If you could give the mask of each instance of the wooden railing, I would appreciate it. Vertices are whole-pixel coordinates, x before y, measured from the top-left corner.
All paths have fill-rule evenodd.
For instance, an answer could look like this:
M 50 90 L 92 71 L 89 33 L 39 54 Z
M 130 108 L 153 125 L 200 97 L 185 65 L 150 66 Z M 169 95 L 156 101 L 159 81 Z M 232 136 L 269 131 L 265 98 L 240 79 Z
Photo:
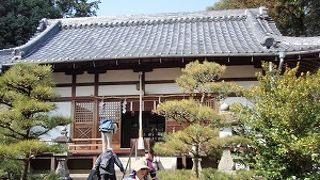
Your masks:
M 102 138 L 73 138 L 69 144 L 68 142 L 68 150 L 70 154 L 77 155 L 97 155 L 101 153 L 102 151 Z M 119 144 L 113 144 L 113 151 L 118 154 L 122 154 L 126 155 L 130 153 L 130 148 L 120 148 Z
M 68 149 L 71 154 L 99 154 L 102 150 L 102 139 L 100 138 L 73 138 L 69 144 L 68 142 Z

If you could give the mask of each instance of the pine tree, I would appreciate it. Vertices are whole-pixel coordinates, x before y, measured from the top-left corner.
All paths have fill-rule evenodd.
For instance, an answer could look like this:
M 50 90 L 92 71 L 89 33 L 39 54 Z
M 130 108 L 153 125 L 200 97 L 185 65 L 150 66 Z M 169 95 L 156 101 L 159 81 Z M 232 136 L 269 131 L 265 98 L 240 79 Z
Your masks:
M 48 113 L 56 108 L 55 104 L 51 102 L 56 96 L 54 89 L 54 84 L 52 78 L 52 71 L 50 66 L 31 64 L 18 64 L 13 66 L 0 77 L 0 101 L 1 105 L 0 116 L 0 137 L 1 141 L 0 148 L 0 158 L 3 162 L 8 161 L 12 162 L 9 166 L 22 168 L 20 179 L 22 180 L 26 180 L 29 169 L 29 165 L 31 158 L 44 152 L 49 152 L 58 150 L 56 146 L 51 146 L 44 142 L 40 141 L 39 137 L 58 125 L 66 125 L 70 120 L 63 117 L 51 116 Z M 5 170 L 6 166 L 1 166 L 0 168 Z
M 195 160 L 195 171 L 196 177 L 199 177 L 198 163 L 198 159 L 203 156 L 209 156 L 216 153 L 226 144 L 232 142 L 227 138 L 223 139 L 219 137 L 219 127 L 222 127 L 226 123 L 225 118 L 212 108 L 205 105 L 205 100 L 208 98 L 213 98 L 217 100 L 227 94 L 239 92 L 240 88 L 233 83 L 219 82 L 220 77 L 225 71 L 226 67 L 215 63 L 205 61 L 202 63 L 195 61 L 186 65 L 185 69 L 182 70 L 183 74 L 177 78 L 176 82 L 184 92 L 190 94 L 190 99 L 168 101 L 161 103 L 155 112 L 168 118 L 188 125 L 188 127 L 180 131 L 170 134 L 166 134 L 164 143 L 157 143 L 154 149 L 158 153 L 170 155 L 185 154 L 191 154 Z

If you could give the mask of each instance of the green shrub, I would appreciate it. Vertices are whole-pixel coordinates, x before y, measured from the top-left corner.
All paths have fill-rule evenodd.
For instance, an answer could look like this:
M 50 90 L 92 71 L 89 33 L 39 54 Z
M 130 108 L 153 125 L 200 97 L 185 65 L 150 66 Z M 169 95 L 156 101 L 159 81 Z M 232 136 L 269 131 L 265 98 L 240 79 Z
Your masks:
M 206 168 L 201 171 L 201 173 L 200 180 L 253 180 L 258 179 L 258 178 L 254 176 L 254 172 L 252 171 L 239 171 L 232 173 L 227 173 L 221 172 L 216 169 L 210 168 Z M 166 170 L 164 171 L 158 171 L 158 175 L 159 179 L 168 180 L 196 180 L 196 176 L 192 174 L 191 170 L 174 170 L 168 171 L 170 170 Z
M 57 180 L 59 177 L 60 176 L 56 173 L 52 172 L 48 174 L 43 176 L 42 178 L 44 178 L 41 180 Z
M 237 171 L 236 174 L 236 180 L 244 180 L 257 179 L 261 180 L 264 179 L 260 177 L 259 179 L 257 176 L 256 177 L 254 171 L 239 170 L 241 171 Z
M 191 171 L 192 170 L 166 170 L 162 171 L 158 171 L 157 174 L 158 178 L 162 180 L 196 180 L 195 175 L 193 178 Z
M 243 180 L 252 180 L 257 179 L 253 171 L 244 171 L 244 170 L 233 172 L 235 173 L 228 173 L 217 171 L 217 169 L 209 168 L 205 168 L 207 169 L 203 169 L 202 174 L 202 175 L 201 179 L 206 180 Z
M 57 173 L 48 171 L 42 171 L 44 172 L 39 172 L 35 174 L 30 173 L 28 176 L 28 180 L 55 180 L 59 179 L 59 175 Z

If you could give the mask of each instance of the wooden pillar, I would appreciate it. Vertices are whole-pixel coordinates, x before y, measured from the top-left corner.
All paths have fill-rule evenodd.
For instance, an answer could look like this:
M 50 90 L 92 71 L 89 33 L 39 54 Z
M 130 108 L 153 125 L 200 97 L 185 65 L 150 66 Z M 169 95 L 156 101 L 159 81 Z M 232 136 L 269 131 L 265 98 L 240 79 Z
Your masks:
M 71 114 L 71 119 L 72 121 L 70 127 L 70 135 L 68 135 L 72 138 L 73 138 L 75 134 L 74 125 L 75 119 L 75 115 L 76 101 L 75 103 L 76 95 L 76 75 L 74 72 L 72 75 L 72 84 L 71 89 L 72 93 L 71 91 L 72 100 L 71 105 L 72 109 Z
M 78 74 L 74 73 L 72 75 L 72 98 L 74 99 L 76 96 L 76 81 L 77 75 Z
M 94 96 L 98 96 L 99 81 L 99 75 L 100 74 L 96 73 L 94 75 Z
M 99 100 L 96 98 L 94 100 L 94 114 L 92 128 L 93 135 L 92 138 L 98 138 L 98 134 L 99 118 Z M 99 80 L 99 75 L 100 74 L 96 73 L 94 75 L 94 96 L 97 97 L 98 96 Z M 97 146 L 93 146 L 90 148 L 93 148 L 95 150 L 99 147 Z M 93 144 L 97 144 L 97 141 L 92 141 Z

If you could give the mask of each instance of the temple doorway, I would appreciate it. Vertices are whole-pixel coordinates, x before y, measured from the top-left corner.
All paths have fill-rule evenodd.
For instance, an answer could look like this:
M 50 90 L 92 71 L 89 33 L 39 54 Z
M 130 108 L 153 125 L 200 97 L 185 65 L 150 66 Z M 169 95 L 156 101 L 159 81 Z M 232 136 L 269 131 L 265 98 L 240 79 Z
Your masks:
M 145 111 L 142 113 L 143 125 L 143 137 L 145 138 L 149 138 L 155 141 L 159 141 L 162 140 L 164 132 L 165 132 L 165 118 L 162 116 L 160 116 L 149 111 Z M 121 121 L 121 148 L 130 148 L 130 142 L 131 138 L 138 138 L 139 124 L 139 111 L 132 111 L 128 112 L 124 113 L 126 114 L 122 114 Z

